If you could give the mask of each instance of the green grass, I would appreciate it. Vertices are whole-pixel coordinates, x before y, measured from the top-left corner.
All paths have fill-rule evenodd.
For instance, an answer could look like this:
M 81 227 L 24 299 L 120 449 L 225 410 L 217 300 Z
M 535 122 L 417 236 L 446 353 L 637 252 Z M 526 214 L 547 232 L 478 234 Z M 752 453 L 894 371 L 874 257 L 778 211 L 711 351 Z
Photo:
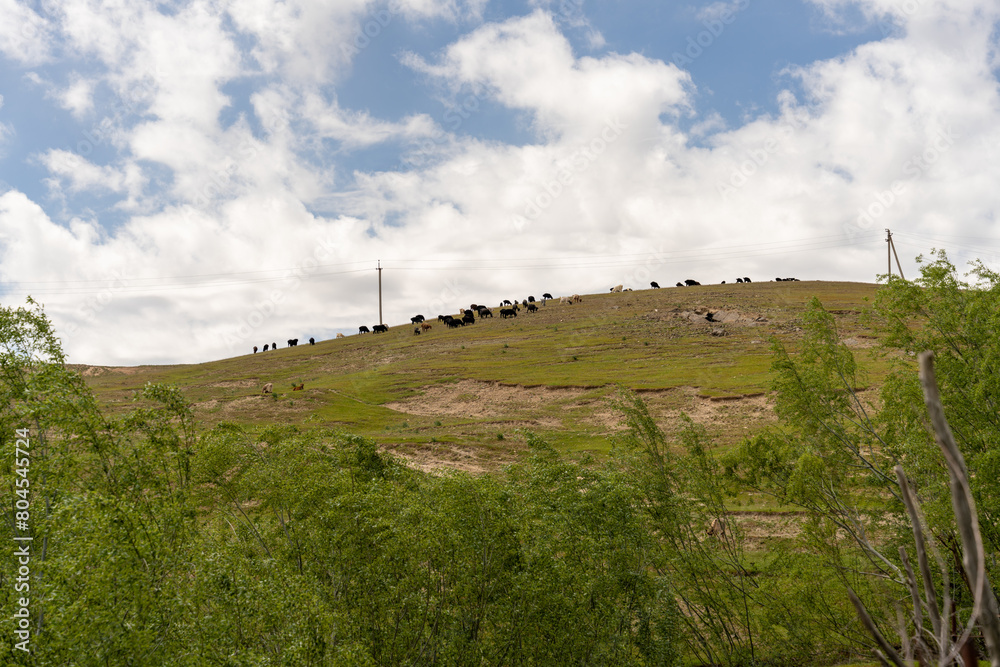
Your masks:
M 815 295 L 836 315 L 843 337 L 869 335 L 858 318 L 877 286 L 863 283 L 784 282 L 703 286 L 584 296 L 583 303 L 570 306 L 551 301 L 535 314 L 520 313 L 514 320 L 488 319 L 460 329 L 448 329 L 434 320 L 430 332 L 415 337 L 409 325 L 392 326 L 387 334 L 356 336 L 199 364 L 88 370 L 87 380 L 105 406 L 121 409 L 146 382 L 165 382 L 180 386 L 205 426 L 224 421 L 248 424 L 294 423 L 309 427 L 341 429 L 372 438 L 384 446 L 401 448 L 447 444 L 502 454 L 522 448 L 524 428 L 539 433 L 563 452 L 606 452 L 615 426 L 607 401 L 618 385 L 641 391 L 655 414 L 692 408 L 691 401 L 759 395 L 769 390 L 770 336 L 775 336 L 794 349 L 804 304 Z M 386 408 L 389 403 L 421 400 L 426 387 L 450 387 L 461 381 L 476 381 L 483 392 L 457 389 L 445 413 L 417 414 Z M 679 318 L 676 311 L 691 311 L 699 307 L 737 311 L 748 316 L 767 318 L 765 323 L 722 325 L 726 336 L 710 335 L 719 325 Z M 736 442 L 760 422 L 755 416 L 735 417 L 707 426 L 723 444 Z M 525 394 L 525 400 L 508 405 L 498 398 L 487 416 L 476 412 L 493 399 L 478 395 L 498 386 Z M 277 398 L 260 396 L 260 388 L 272 381 Z M 877 384 L 886 370 L 876 362 L 872 379 Z M 291 392 L 292 383 L 305 383 L 305 391 Z M 550 390 L 528 400 L 534 388 Z

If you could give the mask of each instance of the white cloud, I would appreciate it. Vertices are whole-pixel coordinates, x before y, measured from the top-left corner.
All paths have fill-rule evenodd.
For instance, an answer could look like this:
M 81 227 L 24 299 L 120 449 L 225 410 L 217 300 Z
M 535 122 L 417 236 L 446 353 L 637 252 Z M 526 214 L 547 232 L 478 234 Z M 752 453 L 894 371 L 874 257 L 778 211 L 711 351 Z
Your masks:
M 0 0 L 0 15 L 4 18 L 0 23 L 0 52 L 10 59 L 28 66 L 35 65 L 48 61 L 51 57 L 50 31 L 47 19 L 36 13 L 29 7 L 15 0 Z
M 974 2 L 922 3 L 919 11 L 901 14 L 891 2 L 854 3 L 873 20 L 893 11 L 901 27 L 897 35 L 788 72 L 801 86 L 779 94 L 779 111 L 729 128 L 719 114 L 696 112 L 690 73 L 639 53 L 575 54 L 563 31 L 576 28 L 564 17 L 543 11 L 477 26 L 432 57 L 408 54 L 403 62 L 455 99 L 475 101 L 438 123 L 422 112 L 389 118 L 347 106 L 335 83 L 357 55 L 354 38 L 381 11 L 371 2 L 318 3 L 236 0 L 225 6 L 195 1 L 169 16 L 150 4 L 119 5 L 70 0 L 52 29 L 67 37 L 63 47 L 92 64 L 61 95 L 66 109 L 113 120 L 100 158 L 49 149 L 37 152 L 59 194 L 119 193 L 130 216 L 109 232 L 90 214 L 56 220 L 16 189 L 0 196 L 0 280 L 71 280 L 63 290 L 34 286 L 61 328 L 76 327 L 66 341 L 74 361 L 116 363 L 196 361 L 245 352 L 252 346 L 374 323 L 372 293 L 375 257 L 384 260 L 387 322 L 527 293 L 603 291 L 617 282 L 642 287 L 635 265 L 569 258 L 684 251 L 688 258 L 651 261 L 649 279 L 668 285 L 691 276 L 706 283 L 739 276 L 869 279 L 884 269 L 884 244 L 873 237 L 878 253 L 848 248 L 768 254 L 775 240 L 879 235 L 882 227 L 927 234 L 991 227 L 1000 210 L 995 184 L 1000 176 L 1000 100 L 994 73 L 996 9 Z M 414 0 L 389 5 L 390 21 L 474 21 L 484 2 L 433 3 Z M 393 142 L 412 148 L 410 169 L 338 173 L 328 155 L 394 148 Z M 504 113 L 530 123 L 536 138 L 523 146 L 473 136 L 481 113 Z M 99 85 L 130 101 L 111 114 L 100 104 L 88 111 Z M 363 48 L 396 48 L 379 32 Z M 418 258 L 441 271 L 405 271 Z M 239 113 L 231 112 L 237 93 L 247 96 Z M 831 12 L 848 4 L 825 0 Z M 460 271 L 462 264 L 493 270 Z
M 122 169 L 105 166 L 99 166 L 87 160 L 78 154 L 63 150 L 51 150 L 40 157 L 40 162 L 56 177 L 51 184 L 57 188 L 62 181 L 67 181 L 69 191 L 75 193 L 88 191 L 97 192 L 104 190 L 121 193 L 130 193 L 135 196 L 145 183 L 140 170 L 133 163 Z
M 93 95 L 95 82 L 78 75 L 73 77 L 69 85 L 58 93 L 60 104 L 78 118 L 82 117 L 93 108 Z

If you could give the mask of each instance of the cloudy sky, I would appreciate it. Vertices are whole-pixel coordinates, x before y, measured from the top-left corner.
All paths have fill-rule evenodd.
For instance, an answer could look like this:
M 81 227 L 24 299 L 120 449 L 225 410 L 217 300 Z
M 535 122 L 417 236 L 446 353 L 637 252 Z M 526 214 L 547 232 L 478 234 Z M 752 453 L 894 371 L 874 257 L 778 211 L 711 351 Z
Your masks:
M 998 95 L 1000 5 L 994 0 L 733 0 L 712 3 L 656 0 L 160 0 L 0 0 L 0 303 L 20 306 L 29 294 L 46 305 L 72 362 L 110 364 L 197 362 L 248 353 L 252 346 L 296 337 L 324 339 L 378 322 L 378 261 L 383 268 L 384 320 L 390 325 L 506 298 L 606 291 L 616 283 L 639 288 L 693 278 L 705 283 L 747 277 L 872 281 L 886 270 L 885 228 L 891 228 L 907 278 L 915 274 L 915 256 L 941 246 L 961 265 L 975 256 L 1000 269 L 1000 105 Z

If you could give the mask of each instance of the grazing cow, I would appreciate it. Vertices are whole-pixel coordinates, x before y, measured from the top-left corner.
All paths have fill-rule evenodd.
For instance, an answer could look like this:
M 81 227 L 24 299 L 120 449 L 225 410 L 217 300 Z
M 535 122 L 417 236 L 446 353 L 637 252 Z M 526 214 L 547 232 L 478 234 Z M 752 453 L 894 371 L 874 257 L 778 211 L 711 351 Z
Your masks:
M 506 299 L 502 301 L 501 305 L 504 305 L 509 306 L 513 305 L 510 300 L 506 300 Z
M 439 315 L 437 319 L 441 322 L 445 322 L 453 316 L 449 315 Z
M 571 298 L 574 303 L 578 303 L 582 302 L 582 297 L 578 294 L 574 294 Z
M 413 331 L 414 335 L 420 335 L 421 333 L 421 331 L 419 327 L 415 327 Z
M 269 347 L 268 344 L 265 344 L 263 347 L 263 351 L 268 351 Z
M 339 333 L 339 331 L 336 336 L 337 339 L 345 338 L 345 336 L 343 333 Z
M 680 282 L 677 282 L 676 285 L 676 287 L 684 287 L 685 285 Z
M 573 302 L 571 297 L 565 296 L 560 298 L 559 302 L 561 303 L 559 304 L 568 304 L 572 305 Z
M 516 317 L 517 315 L 515 310 L 511 308 L 505 308 L 500 311 L 501 318 L 505 319 L 511 317 Z
M 298 339 L 289 339 L 287 342 L 288 347 L 297 346 Z
M 272 342 L 271 347 L 272 350 L 276 350 L 277 348 L 277 344 L 274 342 Z
M 448 327 L 452 328 L 456 328 L 460 326 L 463 326 L 463 322 L 461 320 L 449 317 L 445 322 Z
M 528 301 L 526 300 L 522 300 L 521 305 L 527 307 L 528 303 Z
M 726 281 L 724 280 L 720 283 L 724 285 L 725 283 L 726 285 Z
M 475 324 L 475 318 L 472 311 L 466 311 L 462 319 L 463 325 L 468 324 Z
M 415 316 L 411 318 L 411 323 L 415 324 L 419 324 L 425 320 L 424 316 L 418 314 L 418 315 Z
M 265 384 L 264 383 L 262 390 L 262 395 L 272 393 L 273 387 L 273 383 L 269 382 Z
M 737 283 L 741 283 L 742 284 L 744 282 L 742 278 L 737 278 L 736 281 Z
M 661 288 L 660 287 L 657 282 L 654 281 L 650 283 L 651 288 L 657 289 Z
M 721 540 L 725 540 L 727 530 L 726 521 L 720 517 L 716 517 L 706 532 L 708 536 L 714 536 Z
M 292 384 L 292 391 L 299 391 L 304 389 L 304 383 L 297 384 L 299 385 Z
M 432 327 L 432 325 L 428 323 L 425 322 L 420 324 L 420 328 L 424 331 L 430 330 Z
M 253 346 L 253 352 L 255 355 L 258 351 L 258 347 L 257 346 Z
M 315 339 L 312 337 L 310 337 L 309 341 L 310 345 L 315 345 Z
M 369 333 L 370 329 L 366 326 L 363 325 L 359 327 L 359 334 Z
M 527 300 L 527 301 L 532 303 L 535 302 L 535 297 L 533 296 L 529 296 Z
M 700 283 L 699 282 L 692 279 L 688 279 L 684 281 L 687 286 L 691 286 L 700 285 Z
M 471 304 L 470 307 L 470 309 L 474 311 L 478 311 L 482 306 L 475 304 Z
M 750 278 L 748 277 L 744 277 L 743 280 L 744 283 L 750 283 L 752 282 Z
M 622 291 L 623 287 L 624 286 L 620 284 L 615 286 L 610 289 L 610 292 L 617 293 L 623 292 Z
M 527 306 L 527 312 L 531 313 L 534 312 L 538 311 L 538 307 L 533 303 L 532 303 Z
M 543 296 L 543 299 L 553 299 L 554 297 L 549 293 L 545 293 L 541 296 Z
M 467 309 L 463 311 L 462 310 L 462 315 L 471 317 L 474 314 L 472 310 L 468 309 Z
M 481 307 L 478 312 L 480 318 L 484 318 L 486 317 L 493 318 L 494 315 L 491 309 L 485 307 Z
M 373 325 L 372 329 L 373 333 L 384 333 L 388 331 L 388 326 L 383 324 Z

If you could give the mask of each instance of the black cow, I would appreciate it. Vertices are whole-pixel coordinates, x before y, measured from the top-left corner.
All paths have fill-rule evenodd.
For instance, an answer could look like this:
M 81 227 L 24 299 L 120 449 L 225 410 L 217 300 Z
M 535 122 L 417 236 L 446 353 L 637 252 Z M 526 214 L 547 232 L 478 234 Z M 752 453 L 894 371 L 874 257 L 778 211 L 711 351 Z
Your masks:
M 441 322 L 445 322 L 453 316 L 449 315 L 439 315 L 437 319 Z
M 369 333 L 370 329 L 366 326 L 363 325 L 359 327 L 359 334 Z
M 253 346 L 253 352 L 255 355 L 258 351 L 258 347 L 257 346 Z
M 501 305 L 505 305 L 509 306 L 512 305 L 511 301 L 506 299 L 502 301 Z
M 310 344 L 311 345 L 315 345 L 315 340 L 312 336 L 309 340 Z
M 549 293 L 544 293 L 543 295 L 543 299 L 553 299 L 554 297 Z
M 470 317 L 474 314 L 472 310 L 471 309 L 467 309 L 462 312 L 462 315 L 466 317 Z
M 484 318 L 486 317 L 493 318 L 493 312 L 488 308 L 484 307 L 480 307 L 478 313 L 480 318 Z
M 744 283 L 750 283 L 752 282 L 750 278 L 748 277 L 744 277 L 743 280 Z
M 288 347 L 297 346 L 298 339 L 289 339 L 287 342 Z
M 515 310 L 511 308 L 505 308 L 500 311 L 501 318 L 505 319 L 511 317 L 516 317 L 517 315 Z
M 736 281 L 738 283 L 742 283 L 744 282 L 742 278 L 737 278 Z
M 726 281 L 724 280 L 720 283 L 724 285 L 725 283 L 726 285 Z
M 373 333 L 384 333 L 388 331 L 388 326 L 383 324 L 373 325 L 372 329 Z
M 677 284 L 676 282 L 676 287 L 684 287 L 685 285 L 680 282 L 678 282 Z
M 269 347 L 268 344 L 265 344 L 263 347 L 263 351 L 268 351 Z
M 533 296 L 529 296 L 527 300 L 529 301 L 527 302 L 535 302 L 535 297 Z
M 276 350 L 277 348 L 277 344 L 274 342 L 272 342 L 271 347 L 272 350 Z
M 463 325 L 468 324 L 475 324 L 475 318 L 472 311 L 466 311 L 462 319 Z
M 651 288 L 659 289 L 660 287 L 657 282 L 654 281 L 650 283 Z
M 411 323 L 415 324 L 419 324 L 425 320 L 424 316 L 418 314 L 418 315 L 415 316 L 411 318 Z
M 538 311 L 538 307 L 533 303 L 532 303 L 527 306 L 527 312 L 530 312 L 529 313 Z
M 450 328 L 456 328 L 460 326 L 463 326 L 463 322 L 461 320 L 450 317 L 444 323 Z
M 421 331 L 419 327 L 415 327 L 414 330 L 414 335 L 420 335 L 421 333 Z
M 691 286 L 700 285 L 700 282 L 696 281 L 692 279 L 688 279 L 684 281 L 687 286 Z

